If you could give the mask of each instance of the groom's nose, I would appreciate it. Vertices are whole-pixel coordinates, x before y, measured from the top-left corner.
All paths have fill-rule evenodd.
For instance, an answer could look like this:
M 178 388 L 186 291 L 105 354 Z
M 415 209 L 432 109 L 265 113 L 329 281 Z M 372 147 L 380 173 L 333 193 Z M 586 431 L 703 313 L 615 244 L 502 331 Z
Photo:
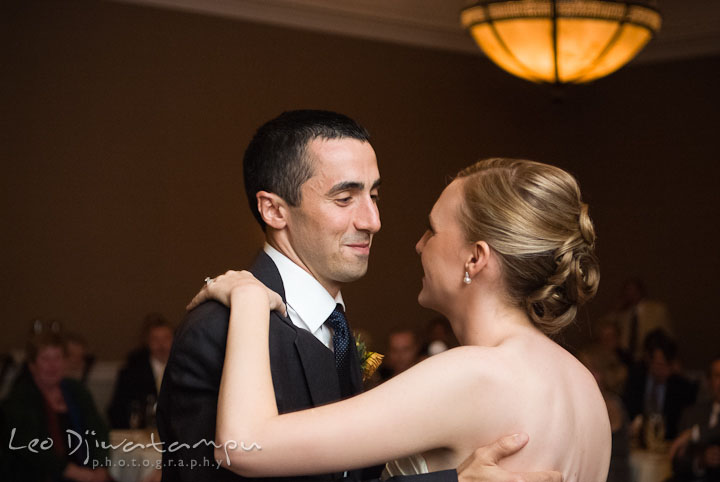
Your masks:
M 381 226 L 379 211 L 377 203 L 369 196 L 361 201 L 355 214 L 355 226 L 358 231 L 365 231 L 374 234 L 380 230 Z

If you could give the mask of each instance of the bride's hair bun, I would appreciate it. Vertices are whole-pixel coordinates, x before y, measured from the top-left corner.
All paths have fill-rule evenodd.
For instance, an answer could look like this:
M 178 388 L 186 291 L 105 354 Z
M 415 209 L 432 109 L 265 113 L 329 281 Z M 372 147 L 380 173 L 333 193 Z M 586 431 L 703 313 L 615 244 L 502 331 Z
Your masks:
M 546 334 L 557 333 L 574 320 L 578 307 L 595 295 L 600 278 L 598 261 L 594 253 L 595 235 L 587 204 L 582 202 L 579 187 L 573 176 L 560 168 L 532 161 L 500 158 L 493 158 L 480 161 L 462 170 L 457 177 L 463 179 L 464 200 L 459 217 L 468 241 L 485 240 L 500 257 L 507 293 L 515 305 L 525 308 L 532 321 Z

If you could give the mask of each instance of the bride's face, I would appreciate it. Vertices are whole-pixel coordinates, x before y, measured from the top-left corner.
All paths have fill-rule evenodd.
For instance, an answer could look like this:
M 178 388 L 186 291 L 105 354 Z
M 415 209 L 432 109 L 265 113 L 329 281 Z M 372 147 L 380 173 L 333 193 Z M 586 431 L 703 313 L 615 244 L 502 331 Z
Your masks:
M 442 309 L 454 300 L 459 290 L 463 288 L 463 278 L 465 270 L 465 261 L 469 258 L 471 244 L 466 241 L 463 234 L 462 227 L 458 219 L 459 210 L 462 202 L 462 179 L 456 179 L 449 185 L 445 189 L 435 204 L 429 216 L 428 228 L 416 246 L 416 251 L 420 256 L 424 274 L 422 281 L 422 289 L 418 297 L 418 302 L 423 306 L 447 314 L 447 310 Z

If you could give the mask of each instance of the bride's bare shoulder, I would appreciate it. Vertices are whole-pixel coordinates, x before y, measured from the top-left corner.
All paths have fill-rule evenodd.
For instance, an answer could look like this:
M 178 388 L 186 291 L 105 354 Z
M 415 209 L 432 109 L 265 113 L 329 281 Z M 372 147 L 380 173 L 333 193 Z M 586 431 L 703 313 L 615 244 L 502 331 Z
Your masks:
M 594 378 L 586 368 L 570 353 L 553 341 L 543 336 L 528 336 L 526 337 L 517 337 L 496 347 L 474 346 L 461 346 L 431 357 L 426 362 L 432 365 L 433 369 L 443 372 L 460 372 L 465 377 L 472 377 L 487 383 L 516 384 L 526 378 L 533 383 L 550 375 L 561 380 L 565 378 L 591 385 L 595 383 Z
M 495 347 L 473 346 L 458 346 L 450 349 L 428 358 L 424 361 L 436 364 L 452 364 L 476 361 L 491 360 L 501 355 L 501 350 Z
M 472 346 L 459 346 L 428 358 L 419 364 L 419 368 L 439 376 L 455 377 L 459 376 L 467 382 L 469 377 L 488 383 L 494 379 L 503 380 L 509 372 L 515 369 L 515 364 L 510 362 L 511 355 L 506 350 L 496 347 Z

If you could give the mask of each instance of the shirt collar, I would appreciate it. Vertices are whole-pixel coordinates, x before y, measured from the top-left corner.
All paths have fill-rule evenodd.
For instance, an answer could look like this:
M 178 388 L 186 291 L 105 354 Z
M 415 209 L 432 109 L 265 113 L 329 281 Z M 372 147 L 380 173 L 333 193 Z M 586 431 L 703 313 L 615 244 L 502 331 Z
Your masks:
M 286 302 L 293 309 L 312 332 L 320 328 L 334 310 L 339 302 L 345 310 L 344 302 L 340 291 L 334 299 L 323 286 L 310 274 L 273 247 L 266 243 L 263 250 L 273 261 L 278 269 L 284 285 Z

